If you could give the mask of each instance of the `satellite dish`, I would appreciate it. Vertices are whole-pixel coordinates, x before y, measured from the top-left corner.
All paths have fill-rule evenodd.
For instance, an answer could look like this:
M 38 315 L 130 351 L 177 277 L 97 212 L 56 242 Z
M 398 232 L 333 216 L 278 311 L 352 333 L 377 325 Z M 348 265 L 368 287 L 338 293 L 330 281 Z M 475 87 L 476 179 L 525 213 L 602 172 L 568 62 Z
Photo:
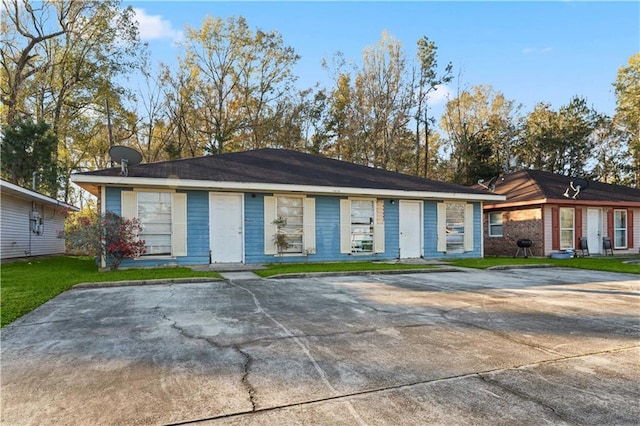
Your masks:
M 492 192 L 496 191 L 495 190 L 496 184 L 500 176 L 495 176 L 489 180 L 485 185 L 484 180 L 485 179 L 479 179 L 478 181 L 478 185 Z M 504 178 L 501 179 L 504 180 Z
M 126 162 L 128 165 L 133 166 L 141 163 L 142 159 L 142 154 L 135 150 L 135 149 L 124 146 L 113 146 L 109 149 L 109 153 L 113 161 L 119 164 Z
M 572 189 L 578 191 L 587 189 L 589 186 L 589 184 L 587 180 L 580 178 L 575 178 L 571 183 Z
M 126 176 L 128 175 L 128 166 L 134 166 L 140 164 L 142 160 L 142 156 L 139 152 L 132 148 L 124 146 L 112 146 L 109 150 L 110 158 L 117 163 L 121 164 L 121 175 Z
M 574 191 L 574 193 L 571 197 L 568 187 L 563 195 L 567 198 L 571 198 L 576 199 L 580 192 L 585 190 L 590 186 L 587 180 L 580 178 L 574 178 L 570 183 L 570 189 Z

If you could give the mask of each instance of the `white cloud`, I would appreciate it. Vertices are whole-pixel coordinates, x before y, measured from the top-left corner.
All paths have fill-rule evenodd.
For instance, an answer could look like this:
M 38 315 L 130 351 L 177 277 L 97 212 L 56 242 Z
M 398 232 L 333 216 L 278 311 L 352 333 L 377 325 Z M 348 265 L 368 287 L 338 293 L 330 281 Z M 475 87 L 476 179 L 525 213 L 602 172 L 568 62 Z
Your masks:
M 553 48 L 549 46 L 544 48 L 530 47 L 524 48 L 522 51 L 523 54 L 536 54 L 534 53 L 540 54 L 547 53 L 553 50 Z
M 427 99 L 428 105 L 432 106 L 446 103 L 450 98 L 451 94 L 451 90 L 448 86 L 444 85 L 437 85 L 435 89 L 428 94 Z
M 183 37 L 183 31 L 175 29 L 169 20 L 165 19 L 160 15 L 148 15 L 144 9 L 138 8 L 133 8 L 135 15 L 135 19 L 139 25 L 140 37 L 142 41 L 148 40 L 165 39 L 171 39 L 173 43 L 179 42 Z

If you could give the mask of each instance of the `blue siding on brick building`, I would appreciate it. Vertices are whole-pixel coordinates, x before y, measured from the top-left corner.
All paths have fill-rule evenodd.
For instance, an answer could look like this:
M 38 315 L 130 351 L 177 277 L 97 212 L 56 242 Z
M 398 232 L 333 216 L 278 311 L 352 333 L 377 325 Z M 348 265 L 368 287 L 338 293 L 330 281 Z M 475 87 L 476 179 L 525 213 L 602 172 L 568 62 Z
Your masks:
M 385 253 L 365 255 L 340 254 L 340 200 L 345 197 L 323 196 L 308 196 L 316 199 L 315 224 L 316 253 L 308 256 L 287 255 L 281 258 L 264 254 L 264 197 L 274 194 L 244 193 L 244 262 L 250 264 L 285 262 L 314 262 L 383 260 L 396 259 L 399 255 L 399 202 L 391 203 L 389 199 L 384 199 Z M 209 191 L 177 191 L 187 193 L 187 256 L 169 259 L 165 258 L 129 260 L 122 263 L 122 267 L 143 266 L 151 266 L 167 264 L 192 265 L 209 263 Z M 448 254 L 437 251 L 437 201 L 424 201 L 424 245 L 423 250 L 425 258 L 461 257 L 481 257 L 482 239 L 482 216 L 480 203 L 474 203 L 474 251 L 457 254 Z M 107 187 L 105 197 L 105 209 L 121 215 L 121 191 L 131 189 Z

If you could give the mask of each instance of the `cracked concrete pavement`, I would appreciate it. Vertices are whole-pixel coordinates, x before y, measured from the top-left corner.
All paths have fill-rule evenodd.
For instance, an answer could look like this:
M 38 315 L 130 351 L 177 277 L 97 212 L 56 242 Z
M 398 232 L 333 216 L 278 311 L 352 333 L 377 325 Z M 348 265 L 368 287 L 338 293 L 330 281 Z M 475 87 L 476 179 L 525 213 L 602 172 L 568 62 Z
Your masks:
M 2 424 L 122 425 L 127 424 L 459 424 L 640 424 L 640 282 L 638 276 L 556 268 L 382 275 L 365 275 L 277 280 L 264 280 L 249 275 L 205 283 L 73 289 L 55 298 L 2 330 L 0 407 Z

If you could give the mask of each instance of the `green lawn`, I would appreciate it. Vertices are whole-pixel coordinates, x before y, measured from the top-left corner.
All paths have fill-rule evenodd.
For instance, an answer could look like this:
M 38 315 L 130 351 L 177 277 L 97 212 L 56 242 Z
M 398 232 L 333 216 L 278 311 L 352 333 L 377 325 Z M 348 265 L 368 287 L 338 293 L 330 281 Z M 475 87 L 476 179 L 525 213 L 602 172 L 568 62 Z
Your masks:
M 427 269 L 433 267 L 428 265 L 412 264 L 382 263 L 372 262 L 344 262 L 340 263 L 310 263 L 288 264 L 271 264 L 265 265 L 266 269 L 253 271 L 258 275 L 262 277 L 267 277 L 282 274 L 321 272 L 343 272 L 366 271 L 398 270 L 407 269 Z
M 18 318 L 27 313 L 76 284 L 87 282 L 107 282 L 129 280 L 144 280 L 165 278 L 208 277 L 221 277 L 216 272 L 196 272 L 188 268 L 164 268 L 125 270 L 99 272 L 92 258 L 63 256 L 16 262 L 2 264 L 0 271 L 0 326 L 3 327 Z
M 93 282 L 103 282 L 195 277 L 221 277 L 216 272 L 197 272 L 187 268 L 163 268 L 124 270 L 99 272 L 92 258 L 65 256 L 2 264 L 0 271 L 0 326 L 4 326 L 78 283 Z M 493 266 L 539 264 L 552 264 L 558 266 L 595 270 L 640 274 L 640 263 L 623 263 L 628 259 L 604 257 L 592 257 L 569 259 L 531 258 L 508 258 L 461 259 L 448 261 L 454 266 L 486 269 Z M 317 272 L 344 272 L 410 269 L 422 269 L 432 267 L 428 265 L 366 262 L 346 262 L 342 263 L 322 263 L 274 264 L 266 265 L 266 269 L 255 271 L 259 276 L 266 277 L 282 274 Z
M 566 267 L 613 272 L 640 274 L 640 264 L 636 263 L 624 263 L 625 261 L 632 260 L 615 257 L 583 257 L 567 259 L 535 258 L 521 258 L 499 257 L 496 258 L 489 257 L 481 259 L 458 259 L 447 262 L 455 266 L 483 269 L 495 266 L 538 264 L 550 264 L 561 267 Z M 637 256 L 634 260 L 639 261 Z

